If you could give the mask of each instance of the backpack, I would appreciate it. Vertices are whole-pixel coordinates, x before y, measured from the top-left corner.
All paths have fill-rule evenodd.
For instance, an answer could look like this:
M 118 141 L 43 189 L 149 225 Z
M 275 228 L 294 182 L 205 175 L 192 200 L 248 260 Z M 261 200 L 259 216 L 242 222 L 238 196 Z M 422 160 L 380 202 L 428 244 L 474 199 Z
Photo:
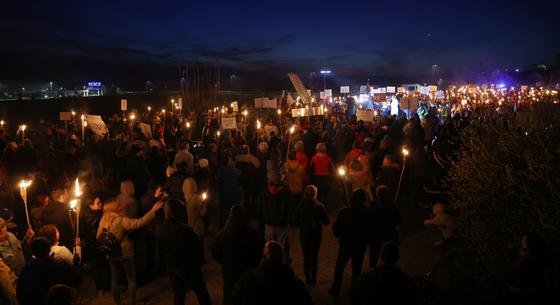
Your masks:
M 100 253 L 104 254 L 110 258 L 120 258 L 122 250 L 121 247 L 121 242 L 116 238 L 114 234 L 109 231 L 108 228 L 103 228 L 101 234 L 97 240 L 97 247 Z M 109 226 L 110 227 L 114 219 Z

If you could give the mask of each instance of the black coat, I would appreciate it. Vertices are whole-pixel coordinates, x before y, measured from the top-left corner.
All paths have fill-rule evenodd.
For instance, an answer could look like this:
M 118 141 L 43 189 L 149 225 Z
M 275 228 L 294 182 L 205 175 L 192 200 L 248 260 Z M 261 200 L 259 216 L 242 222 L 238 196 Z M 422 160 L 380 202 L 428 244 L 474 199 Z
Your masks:
M 329 224 L 329 220 L 326 213 L 324 205 L 317 201 L 311 202 L 305 202 L 297 208 L 293 218 L 293 225 L 300 227 L 300 234 L 308 238 L 321 238 L 322 232 L 322 226 L 325 225 L 325 226 Z
M 304 305 L 313 304 L 310 296 L 303 282 L 295 277 L 292 268 L 286 265 L 280 264 L 262 264 L 259 268 L 245 272 L 235 287 L 233 293 L 233 305 L 258 305 L 265 304 L 272 305 L 299 304 Z
M 60 245 L 67 247 L 69 249 L 73 249 L 74 243 L 74 234 L 73 227 L 70 221 L 69 210 L 69 206 L 63 203 L 53 200 L 48 204 L 43 211 L 42 222 L 42 226 L 51 224 L 56 226 L 60 234 Z
M 411 278 L 396 266 L 377 266 L 372 270 L 364 273 L 354 285 L 351 294 L 351 305 L 364 305 L 377 304 L 381 305 L 388 304 L 419 304 L 419 302 L 415 286 Z
M 259 264 L 263 252 L 264 240 L 257 230 L 253 229 L 247 224 L 242 224 L 232 225 L 228 223 L 223 231 L 218 233 L 212 247 L 212 252 L 214 260 L 222 265 L 224 285 L 228 289 L 232 289 L 244 272 L 250 269 L 256 268 Z
M 165 259 L 168 272 L 176 274 L 188 279 L 189 271 L 199 269 L 201 265 L 205 262 L 204 255 L 204 251 L 200 240 L 188 226 L 174 221 L 166 220 L 156 226 L 155 233 L 155 237 L 162 249 Z
M 340 247 L 351 251 L 364 250 L 366 246 L 371 239 L 372 226 L 373 224 L 372 217 L 365 207 L 361 206 L 353 206 L 341 209 L 333 225 L 333 233 L 336 238 L 339 239 Z
M 259 201 L 259 213 L 263 218 L 265 224 L 280 227 L 287 227 L 290 223 L 292 219 L 292 214 L 294 210 L 293 204 L 291 199 L 291 195 L 287 187 L 275 186 L 271 186 L 264 191 Z
M 388 241 L 398 242 L 398 234 L 396 226 L 398 226 L 401 222 L 401 218 L 400 213 L 396 205 L 391 202 L 389 203 L 382 203 L 377 201 L 369 208 L 370 214 L 371 212 L 374 228 L 373 227 L 372 241 L 379 244 Z
M 79 283 L 78 271 L 68 264 L 50 258 L 43 260 L 36 260 L 24 267 L 17 282 L 17 299 L 21 305 L 28 305 L 45 304 L 48 290 L 52 285 L 59 284 L 67 285 L 73 287 L 77 287 Z

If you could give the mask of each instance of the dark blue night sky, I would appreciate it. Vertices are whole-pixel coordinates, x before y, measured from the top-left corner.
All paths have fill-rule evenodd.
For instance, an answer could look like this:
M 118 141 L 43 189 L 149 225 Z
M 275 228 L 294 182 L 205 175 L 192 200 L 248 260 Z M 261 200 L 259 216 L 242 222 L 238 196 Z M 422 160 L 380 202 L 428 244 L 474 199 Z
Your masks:
M 193 57 L 210 62 L 219 59 L 225 74 L 280 76 L 293 70 L 303 75 L 329 67 L 339 79 L 384 78 L 404 81 L 429 77 L 432 65 L 437 63 L 439 75 L 451 77 L 482 69 L 486 70 L 526 68 L 537 63 L 558 64 L 560 53 L 560 1 L 350 1 L 269 1 L 265 0 L 225 1 L 75 1 L 23 1 L 3 5 L 0 22 L 3 34 L 0 46 L 0 81 L 35 81 L 54 80 L 58 82 L 77 83 L 91 79 L 123 83 L 147 80 L 170 82 L 177 78 L 177 65 L 183 61 L 190 62 Z

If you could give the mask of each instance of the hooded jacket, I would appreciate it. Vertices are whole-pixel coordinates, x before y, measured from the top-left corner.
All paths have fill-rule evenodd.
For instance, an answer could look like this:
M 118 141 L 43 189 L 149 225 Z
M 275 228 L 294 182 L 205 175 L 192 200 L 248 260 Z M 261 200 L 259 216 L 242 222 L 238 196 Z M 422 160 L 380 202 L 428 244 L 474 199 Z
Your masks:
M 303 166 L 296 160 L 288 160 L 285 165 L 284 169 L 287 179 L 290 192 L 297 194 L 301 193 L 303 190 L 303 184 L 305 177 L 305 170 Z
M 196 194 L 197 190 L 197 185 L 194 179 L 188 176 L 183 183 L 182 189 L 186 205 L 188 224 L 192 229 L 196 235 L 200 237 L 204 235 L 205 231 L 205 228 L 203 219 L 207 212 L 207 208 L 205 203 L 201 200 L 200 196 Z
M 121 181 L 120 188 L 120 194 L 116 198 L 117 202 L 119 205 L 120 209 L 126 217 L 134 218 L 139 216 L 139 206 L 137 201 L 134 197 L 135 189 L 133 181 L 129 180 Z
M 263 192 L 260 202 L 260 214 L 263 218 L 266 225 L 281 227 L 287 227 L 291 219 L 293 211 L 293 204 L 291 200 L 291 195 L 286 187 L 279 185 L 270 185 L 265 192 Z

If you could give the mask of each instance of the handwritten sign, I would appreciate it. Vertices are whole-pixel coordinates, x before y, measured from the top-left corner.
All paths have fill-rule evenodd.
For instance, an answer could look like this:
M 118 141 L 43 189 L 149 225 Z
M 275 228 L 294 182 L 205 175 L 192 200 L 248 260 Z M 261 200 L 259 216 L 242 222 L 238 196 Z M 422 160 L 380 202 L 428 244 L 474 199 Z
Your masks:
M 374 121 L 374 111 L 368 110 L 358 109 L 357 112 L 357 121 L 372 122 Z
M 386 92 L 389 93 L 395 93 L 396 91 L 396 87 L 392 86 L 387 86 L 386 88 Z
M 121 111 L 126 111 L 127 109 L 127 100 L 125 99 L 121 99 Z
M 340 89 L 340 93 L 349 93 L 350 91 L 349 89 L 351 88 L 348 86 L 341 86 Z
M 235 117 L 222 117 L 221 128 L 224 129 L 235 129 L 237 128 L 236 124 L 236 120 Z

